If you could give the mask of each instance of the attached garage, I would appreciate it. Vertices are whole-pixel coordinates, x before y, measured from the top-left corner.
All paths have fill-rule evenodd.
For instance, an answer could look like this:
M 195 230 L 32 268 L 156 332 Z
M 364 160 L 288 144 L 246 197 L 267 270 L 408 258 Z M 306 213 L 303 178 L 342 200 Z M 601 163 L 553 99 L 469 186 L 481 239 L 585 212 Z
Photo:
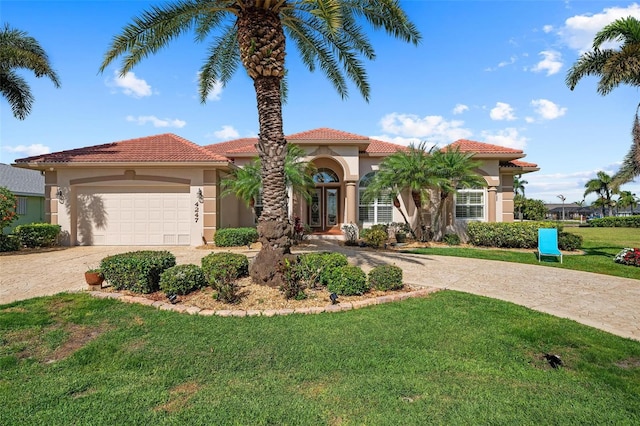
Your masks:
M 78 243 L 82 245 L 146 245 L 150 246 L 169 245 L 189 245 L 191 241 L 191 207 L 189 185 L 175 186 L 96 187 L 88 186 L 78 188 L 76 198 L 77 235 Z

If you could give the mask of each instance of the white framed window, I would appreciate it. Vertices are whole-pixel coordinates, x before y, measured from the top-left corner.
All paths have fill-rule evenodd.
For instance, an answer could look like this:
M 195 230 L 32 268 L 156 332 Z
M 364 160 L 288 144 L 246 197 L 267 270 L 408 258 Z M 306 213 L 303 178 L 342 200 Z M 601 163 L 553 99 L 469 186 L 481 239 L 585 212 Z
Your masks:
M 482 188 L 465 188 L 461 189 L 458 189 L 455 196 L 455 209 L 456 219 L 471 220 L 484 220 L 485 204 L 485 190 Z
M 371 202 L 367 203 L 364 202 L 362 195 L 366 190 L 375 173 L 376 172 L 370 172 L 361 179 L 359 183 L 359 220 L 363 225 L 384 224 L 393 222 L 392 217 L 392 212 L 393 208 L 392 197 L 387 193 L 383 194 Z
M 23 215 L 27 214 L 27 198 L 25 197 L 16 197 L 16 213 L 19 215 Z

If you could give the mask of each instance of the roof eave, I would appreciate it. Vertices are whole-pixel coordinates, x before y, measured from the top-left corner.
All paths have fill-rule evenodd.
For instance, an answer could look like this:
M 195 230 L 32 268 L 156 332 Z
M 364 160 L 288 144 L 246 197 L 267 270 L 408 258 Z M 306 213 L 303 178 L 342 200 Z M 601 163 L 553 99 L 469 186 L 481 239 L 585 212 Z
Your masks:
M 233 162 L 229 161 L 211 160 L 213 161 L 201 161 L 147 162 L 41 162 L 13 163 L 12 166 L 25 169 L 45 170 L 43 171 L 58 169 L 91 167 L 96 168 L 111 168 L 134 167 L 194 167 L 228 167 Z

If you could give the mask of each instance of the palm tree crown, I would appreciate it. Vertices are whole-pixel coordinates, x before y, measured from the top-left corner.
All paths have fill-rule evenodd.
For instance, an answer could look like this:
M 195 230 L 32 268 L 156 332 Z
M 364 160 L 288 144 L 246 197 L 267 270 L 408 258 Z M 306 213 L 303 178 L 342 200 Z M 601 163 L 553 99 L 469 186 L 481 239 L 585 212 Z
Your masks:
M 158 51 L 180 35 L 194 31 L 197 41 L 210 40 L 209 52 L 200 73 L 200 95 L 202 103 L 216 84 L 226 85 L 241 64 L 253 81 L 256 94 L 259 124 L 259 138 L 257 147 L 261 163 L 261 175 L 263 191 L 263 209 L 258 226 L 262 248 L 252 264 L 251 275 L 255 281 L 276 285 L 280 284 L 276 266 L 290 250 L 292 230 L 287 213 L 287 199 L 284 169 L 287 142 L 284 136 L 282 118 L 282 86 L 285 75 L 285 42 L 287 38 L 295 44 L 306 67 L 312 71 L 319 67 L 343 97 L 348 96 L 347 79 L 353 82 L 365 99 L 369 99 L 370 89 L 361 59 L 375 59 L 375 53 L 360 23 L 367 22 L 376 30 L 383 29 L 393 37 L 416 44 L 420 41 L 420 34 L 395 0 L 181 0 L 176 2 L 152 7 L 124 28 L 121 34 L 114 38 L 101 66 L 101 72 L 117 58 L 124 56 L 120 72 L 125 74 L 144 58 Z
M 598 199 L 596 202 L 602 209 L 603 217 L 605 214 L 605 207 L 609 207 L 609 215 L 612 215 L 613 202 L 612 195 L 618 193 L 618 189 L 613 181 L 612 177 L 603 171 L 599 171 L 596 178 L 590 180 L 585 184 L 585 188 L 584 196 L 594 193 L 598 195 Z
M 572 91 L 583 77 L 591 75 L 600 77 L 597 90 L 601 95 L 605 95 L 621 84 L 628 84 L 632 86 L 640 86 L 640 20 L 630 16 L 625 18 L 618 19 L 605 27 L 595 35 L 593 46 L 593 50 L 582 54 L 568 72 L 566 78 L 566 84 Z M 618 49 L 601 49 L 602 44 L 612 41 L 622 43 Z
M 28 84 L 15 70 L 20 69 L 27 69 L 33 72 L 37 78 L 47 77 L 52 81 L 56 88 L 60 87 L 59 78 L 51 66 L 47 54 L 34 37 L 30 37 L 26 32 L 11 28 L 7 23 L 0 32 L 0 93 L 6 98 L 10 105 L 14 116 L 22 121 L 31 111 L 34 99 Z

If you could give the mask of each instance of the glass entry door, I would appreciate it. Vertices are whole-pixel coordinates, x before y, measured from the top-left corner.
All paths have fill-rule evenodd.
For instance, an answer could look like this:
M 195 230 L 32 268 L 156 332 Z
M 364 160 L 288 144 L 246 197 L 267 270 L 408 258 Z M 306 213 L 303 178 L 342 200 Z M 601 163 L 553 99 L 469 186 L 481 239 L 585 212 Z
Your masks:
M 312 195 L 312 199 L 309 208 L 309 225 L 317 230 L 324 230 L 338 225 L 339 205 L 339 188 L 317 187 Z

